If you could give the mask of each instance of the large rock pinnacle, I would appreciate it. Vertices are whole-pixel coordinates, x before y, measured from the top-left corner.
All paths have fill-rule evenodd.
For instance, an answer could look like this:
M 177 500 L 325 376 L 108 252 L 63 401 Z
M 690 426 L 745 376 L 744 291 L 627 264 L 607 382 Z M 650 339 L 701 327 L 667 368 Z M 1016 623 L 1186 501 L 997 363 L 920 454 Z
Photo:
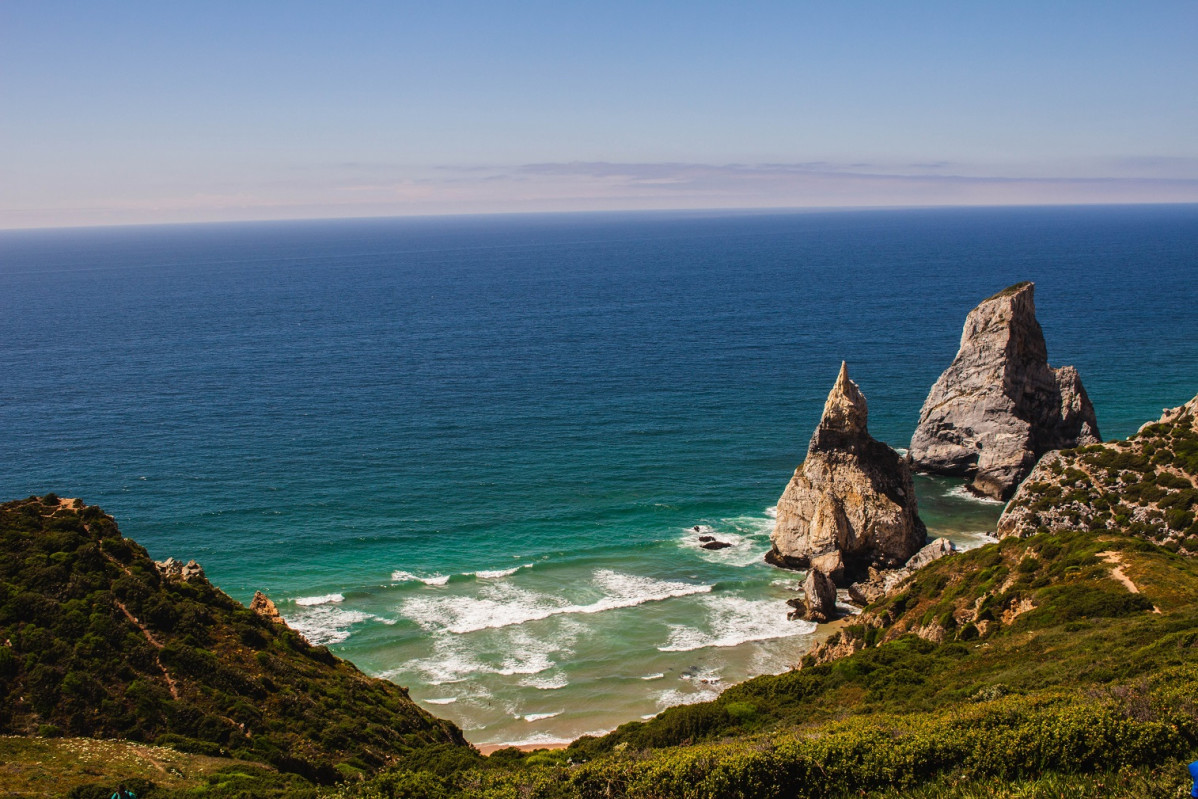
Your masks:
M 1045 340 L 1035 316 L 1033 283 L 1025 282 L 1010 287 L 980 303 L 966 318 L 958 354 L 933 387 L 925 401 L 908 454 L 916 470 L 969 477 L 976 492 L 1006 500 L 1046 451 L 1099 442 L 1096 416 L 1075 369 L 1068 366 L 1055 369 L 1048 366 Z
M 893 449 L 869 436 L 866 398 L 849 378 L 844 363 L 825 404 L 823 416 L 810 441 L 806 459 L 798 467 L 778 503 L 777 521 L 767 561 L 783 567 L 820 570 L 842 585 L 871 566 L 889 568 L 900 566 L 923 546 L 927 531 L 918 516 L 910 467 Z

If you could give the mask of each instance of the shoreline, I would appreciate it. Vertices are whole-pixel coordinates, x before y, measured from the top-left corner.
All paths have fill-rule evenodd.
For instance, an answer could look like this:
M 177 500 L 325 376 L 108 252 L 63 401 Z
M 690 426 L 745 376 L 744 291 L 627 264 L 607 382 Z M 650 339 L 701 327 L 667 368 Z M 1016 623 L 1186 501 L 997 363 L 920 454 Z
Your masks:
M 552 742 L 550 743 L 537 743 L 507 744 L 497 743 L 474 745 L 477 750 L 484 756 L 489 756 L 497 751 L 510 748 L 515 748 L 524 752 L 533 752 L 543 750 L 559 750 L 567 748 L 573 742 Z
M 574 742 L 568 741 L 516 743 L 499 743 L 471 744 L 484 756 L 489 756 L 495 752 L 503 749 L 514 748 L 524 752 L 533 752 L 543 750 L 559 750 L 567 748 Z M 829 622 L 818 625 L 817 629 L 810 634 L 811 647 L 802 654 L 806 654 L 851 623 L 858 613 L 849 612 Z M 721 695 L 738 683 L 733 683 L 723 688 L 719 693 Z M 798 668 L 798 661 L 790 665 L 791 670 Z M 607 730 L 602 734 L 607 734 L 613 730 Z M 670 708 L 664 708 L 661 712 L 664 712 Z M 787 673 L 782 671 L 776 674 Z

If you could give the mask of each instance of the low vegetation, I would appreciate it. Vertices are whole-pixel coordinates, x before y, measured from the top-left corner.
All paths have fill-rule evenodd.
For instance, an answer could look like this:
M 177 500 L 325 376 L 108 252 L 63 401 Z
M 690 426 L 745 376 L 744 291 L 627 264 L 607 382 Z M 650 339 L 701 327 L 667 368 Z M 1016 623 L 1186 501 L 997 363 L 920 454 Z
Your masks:
M 122 537 L 115 523 L 99 509 L 50 495 L 0 505 L 0 696 L 0 734 L 113 738 L 170 746 L 183 751 L 257 761 L 321 784 L 376 772 L 413 750 L 438 744 L 467 748 L 458 729 L 420 710 L 397 685 L 368 676 L 285 627 L 248 610 L 200 577 L 168 580 L 140 546 Z

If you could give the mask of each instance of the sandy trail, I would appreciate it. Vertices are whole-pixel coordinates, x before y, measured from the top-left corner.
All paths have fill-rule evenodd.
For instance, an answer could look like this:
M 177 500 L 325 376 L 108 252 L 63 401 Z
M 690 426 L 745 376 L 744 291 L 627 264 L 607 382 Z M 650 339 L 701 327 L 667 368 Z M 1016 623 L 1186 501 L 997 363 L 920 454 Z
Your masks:
M 1113 566 L 1111 570 L 1111 576 L 1126 587 L 1130 593 L 1140 594 L 1139 588 L 1126 574 L 1123 570 L 1123 562 L 1121 553 L 1113 551 L 1098 552 L 1098 556 Z M 1153 612 L 1159 614 L 1161 613 L 1160 609 L 1154 605 Z

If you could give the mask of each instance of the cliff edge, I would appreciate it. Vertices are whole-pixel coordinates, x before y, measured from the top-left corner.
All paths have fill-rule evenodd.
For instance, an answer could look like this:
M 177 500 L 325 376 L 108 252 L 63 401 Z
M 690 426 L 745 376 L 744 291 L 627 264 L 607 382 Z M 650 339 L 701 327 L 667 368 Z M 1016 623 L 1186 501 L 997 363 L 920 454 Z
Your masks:
M 185 751 L 255 760 L 321 783 L 380 770 L 407 753 L 430 747 L 469 748 L 457 727 L 420 709 L 398 685 L 365 675 L 324 647 L 312 646 L 269 611 L 274 607 L 263 597 L 251 611 L 210 584 L 197 564 L 169 560 L 157 565 L 140 545 L 122 536 L 113 519 L 97 507 L 51 495 L 0 504 L 0 735 L 118 738 L 170 746 Z
M 998 537 L 1025 537 L 1043 532 L 1057 533 L 1117 528 L 1185 554 L 1198 554 L 1198 430 L 1198 396 L 1181 406 L 1165 410 L 1159 421 L 1146 424 L 1129 439 L 1065 450 L 1045 456 L 1018 489 L 997 523 Z

